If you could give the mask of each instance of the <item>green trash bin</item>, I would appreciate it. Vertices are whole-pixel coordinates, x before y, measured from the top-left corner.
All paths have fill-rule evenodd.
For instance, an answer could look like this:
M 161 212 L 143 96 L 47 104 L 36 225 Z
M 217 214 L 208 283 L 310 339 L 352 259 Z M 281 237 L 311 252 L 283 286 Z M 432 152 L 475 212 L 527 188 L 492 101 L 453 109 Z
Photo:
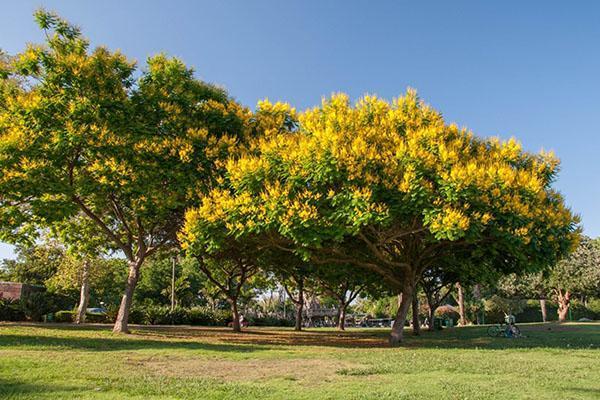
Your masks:
M 442 330 L 443 328 L 443 319 L 441 318 L 434 318 L 433 323 L 434 329 L 437 330 Z

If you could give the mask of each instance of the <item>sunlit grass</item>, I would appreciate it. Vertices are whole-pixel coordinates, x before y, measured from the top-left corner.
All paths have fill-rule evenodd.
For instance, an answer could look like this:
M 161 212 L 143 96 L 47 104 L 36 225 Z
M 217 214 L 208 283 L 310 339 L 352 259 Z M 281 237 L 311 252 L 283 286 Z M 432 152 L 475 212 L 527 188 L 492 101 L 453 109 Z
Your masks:
M 153 328 L 139 327 L 129 336 L 112 335 L 109 327 L 74 327 L 62 325 L 0 325 L 0 399 L 7 399 L 143 399 L 475 399 L 600 399 L 600 323 L 578 323 L 565 325 L 543 324 L 522 325 L 523 339 L 488 338 L 484 327 L 456 328 L 434 333 L 425 332 L 421 337 L 408 336 L 405 347 L 389 348 L 386 343 L 387 330 L 377 329 L 352 329 L 342 334 L 332 330 L 316 329 L 300 333 L 278 328 L 251 328 L 245 333 L 233 334 L 228 329 L 171 327 Z

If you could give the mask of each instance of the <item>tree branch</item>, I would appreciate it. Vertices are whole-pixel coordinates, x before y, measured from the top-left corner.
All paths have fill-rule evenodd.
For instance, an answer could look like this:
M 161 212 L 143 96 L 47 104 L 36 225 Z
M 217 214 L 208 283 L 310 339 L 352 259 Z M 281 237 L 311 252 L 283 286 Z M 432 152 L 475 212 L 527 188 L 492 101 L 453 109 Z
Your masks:
M 131 247 L 126 246 L 119 238 L 93 211 L 89 209 L 81 199 L 76 195 L 72 195 L 72 199 L 82 210 L 87 216 L 99 225 L 106 235 L 124 252 L 126 256 L 130 261 L 134 259 Z

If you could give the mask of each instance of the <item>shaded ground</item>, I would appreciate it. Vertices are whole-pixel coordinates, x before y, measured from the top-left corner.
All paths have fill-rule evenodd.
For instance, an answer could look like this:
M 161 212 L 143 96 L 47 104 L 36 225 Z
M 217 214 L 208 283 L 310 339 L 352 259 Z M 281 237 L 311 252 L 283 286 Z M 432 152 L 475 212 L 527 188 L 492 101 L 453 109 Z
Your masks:
M 142 398 L 147 399 L 240 399 L 403 399 L 467 399 L 553 399 L 559 397 L 573 399 L 600 398 L 600 323 L 579 323 L 566 325 L 546 324 L 521 325 L 524 339 L 487 338 L 485 327 L 454 328 L 417 337 L 408 336 L 406 345 L 401 348 L 388 348 L 386 329 L 361 329 L 340 333 L 334 330 L 316 329 L 299 333 L 280 328 L 251 328 L 239 335 L 221 328 L 181 327 L 134 327 L 132 335 L 112 335 L 109 326 L 36 325 L 0 324 L 0 399 L 72 398 L 99 399 Z

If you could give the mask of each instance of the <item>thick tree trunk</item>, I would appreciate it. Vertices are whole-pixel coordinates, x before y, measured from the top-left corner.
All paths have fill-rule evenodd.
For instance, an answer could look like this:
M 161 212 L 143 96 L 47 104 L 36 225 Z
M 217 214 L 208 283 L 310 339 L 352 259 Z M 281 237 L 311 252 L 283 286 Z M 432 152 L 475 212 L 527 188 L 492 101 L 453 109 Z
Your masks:
M 295 301 L 296 308 L 295 327 L 295 331 L 302 331 L 302 321 L 304 305 L 304 279 L 300 279 L 298 283 L 298 298 L 296 302 Z
M 399 295 L 399 305 L 398 309 L 394 323 L 389 340 L 391 346 L 398 346 L 402 342 L 403 338 L 404 326 L 409 309 L 412 303 L 412 298 L 414 291 L 414 285 L 412 282 L 404 286 L 403 291 L 402 289 L 401 299 Z
M 339 306 L 339 314 L 338 318 L 337 325 L 338 330 L 344 331 L 345 329 L 346 306 L 345 302 L 341 302 Z
M 339 326 L 340 317 L 341 311 L 341 307 L 338 307 L 338 309 L 336 313 L 335 320 L 334 319 L 336 326 L 340 327 Z
M 230 299 L 230 301 L 232 313 L 233 320 L 232 321 L 232 327 L 234 332 L 241 332 L 240 316 L 239 313 L 237 305 L 237 299 Z
M 467 323 L 466 315 L 465 314 L 464 295 L 462 285 L 458 282 L 457 281 L 456 286 L 458 292 L 459 314 L 460 318 L 459 322 L 461 326 L 465 326 Z
M 118 313 L 113 330 L 116 333 L 128 333 L 128 322 L 129 314 L 133 298 L 133 294 L 139 278 L 139 271 L 144 259 L 137 259 L 139 260 L 129 262 L 129 272 L 124 295 L 123 295 Z
M 546 303 L 546 299 L 543 298 L 539 300 L 540 302 L 540 307 L 542 316 L 542 320 L 543 322 L 547 322 L 547 312 Z
M 558 321 L 561 322 L 565 322 L 567 319 L 568 314 L 570 305 L 570 292 L 568 291 L 563 294 L 562 292 L 559 292 L 558 299 Z
M 82 280 L 80 294 L 80 299 L 75 320 L 75 324 L 81 324 L 85 323 L 86 313 L 89 301 L 89 294 L 90 290 L 89 283 L 89 264 L 86 259 L 83 264 L 82 276 Z
M 419 303 L 416 291 L 415 292 L 412 297 L 412 317 L 413 331 L 413 335 L 417 336 L 420 335 L 420 330 L 419 309 Z

